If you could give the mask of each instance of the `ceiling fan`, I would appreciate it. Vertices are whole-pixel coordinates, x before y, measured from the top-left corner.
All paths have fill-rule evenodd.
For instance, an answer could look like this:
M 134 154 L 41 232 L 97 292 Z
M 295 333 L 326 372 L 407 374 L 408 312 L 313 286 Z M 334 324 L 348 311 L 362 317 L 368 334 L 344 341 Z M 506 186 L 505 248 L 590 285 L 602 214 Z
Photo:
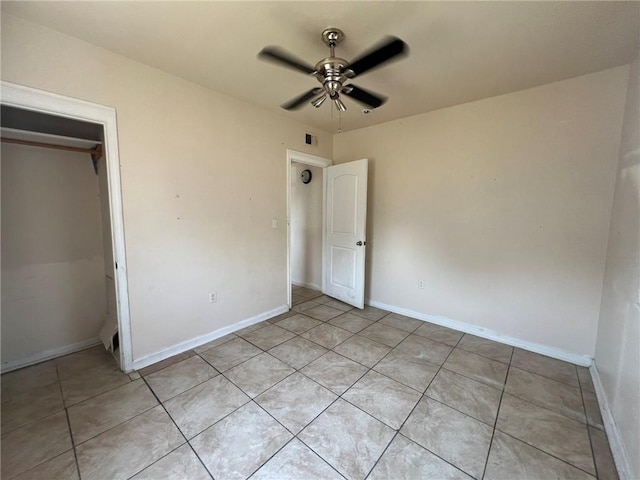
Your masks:
M 278 64 L 313 76 L 321 83 L 323 87 L 316 87 L 285 103 L 281 107 L 287 110 L 293 110 L 302 107 L 308 100 L 314 107 L 318 108 L 329 98 L 340 112 L 346 111 L 346 107 L 340 98 L 342 94 L 372 109 L 379 107 L 386 101 L 386 97 L 346 82 L 393 59 L 408 54 L 408 47 L 401 39 L 394 37 L 388 37 L 378 46 L 351 62 L 335 56 L 335 48 L 344 38 L 344 34 L 339 28 L 326 28 L 322 33 L 322 40 L 330 49 L 330 56 L 319 61 L 314 67 L 299 59 L 279 47 L 269 46 L 264 48 L 258 55 L 260 59 L 274 62 Z

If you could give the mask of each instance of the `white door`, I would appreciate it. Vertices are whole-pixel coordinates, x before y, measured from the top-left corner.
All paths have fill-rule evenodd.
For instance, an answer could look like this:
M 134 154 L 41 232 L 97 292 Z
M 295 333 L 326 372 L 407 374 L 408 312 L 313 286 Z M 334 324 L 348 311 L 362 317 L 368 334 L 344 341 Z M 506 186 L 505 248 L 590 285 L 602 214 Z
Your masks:
M 323 258 L 323 293 L 359 308 L 364 308 L 364 281 L 365 275 L 367 182 L 368 160 L 364 159 L 325 168 L 325 236 Z

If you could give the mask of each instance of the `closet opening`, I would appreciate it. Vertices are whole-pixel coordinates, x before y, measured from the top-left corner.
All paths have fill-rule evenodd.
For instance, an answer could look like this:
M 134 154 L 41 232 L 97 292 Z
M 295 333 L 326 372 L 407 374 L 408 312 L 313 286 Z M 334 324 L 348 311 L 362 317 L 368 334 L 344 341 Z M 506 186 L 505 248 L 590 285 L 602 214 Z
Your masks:
M 131 357 L 121 201 L 118 166 L 114 109 L 62 97 L 51 98 L 44 93 L 18 86 L 7 89 L 3 83 L 1 113 L 1 224 L 2 369 L 3 373 L 101 344 L 113 355 L 122 370 L 130 370 Z

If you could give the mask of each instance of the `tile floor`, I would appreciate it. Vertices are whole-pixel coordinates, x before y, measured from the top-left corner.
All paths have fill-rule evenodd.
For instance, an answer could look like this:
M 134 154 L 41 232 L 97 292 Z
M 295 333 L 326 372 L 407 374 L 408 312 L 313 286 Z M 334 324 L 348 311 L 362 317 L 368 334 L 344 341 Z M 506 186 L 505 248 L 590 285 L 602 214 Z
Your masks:
M 240 479 L 531 479 L 617 479 L 588 369 L 370 307 L 360 311 L 305 288 L 295 288 L 293 310 L 129 375 L 119 372 L 114 361 L 99 347 L 2 375 L 2 479 Z

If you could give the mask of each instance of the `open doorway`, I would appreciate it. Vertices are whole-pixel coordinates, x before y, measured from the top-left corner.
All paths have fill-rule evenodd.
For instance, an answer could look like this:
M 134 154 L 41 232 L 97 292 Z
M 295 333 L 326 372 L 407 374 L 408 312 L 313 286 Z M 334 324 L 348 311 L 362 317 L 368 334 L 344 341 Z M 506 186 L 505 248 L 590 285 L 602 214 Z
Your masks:
M 290 308 L 294 304 L 322 291 L 323 245 L 324 229 L 323 224 L 324 206 L 324 169 L 332 164 L 331 160 L 299 152 L 287 150 L 287 207 L 288 249 L 287 253 L 288 291 L 288 304 Z
M 4 172 L 16 181 L 15 188 L 3 190 L 3 280 L 3 349 L 2 372 L 9 371 L 80 350 L 98 342 L 98 335 L 101 329 L 122 370 L 130 372 L 132 361 L 124 238 L 115 109 L 2 82 L 3 140 L 3 186 L 10 186 Z M 5 359 L 6 341 L 13 341 L 16 345 Z M 10 213 L 11 229 L 5 229 L 5 210 Z M 5 244 L 12 249 L 5 257 Z M 11 315 L 4 315 L 11 305 Z M 5 199 L 5 193 L 14 197 Z

